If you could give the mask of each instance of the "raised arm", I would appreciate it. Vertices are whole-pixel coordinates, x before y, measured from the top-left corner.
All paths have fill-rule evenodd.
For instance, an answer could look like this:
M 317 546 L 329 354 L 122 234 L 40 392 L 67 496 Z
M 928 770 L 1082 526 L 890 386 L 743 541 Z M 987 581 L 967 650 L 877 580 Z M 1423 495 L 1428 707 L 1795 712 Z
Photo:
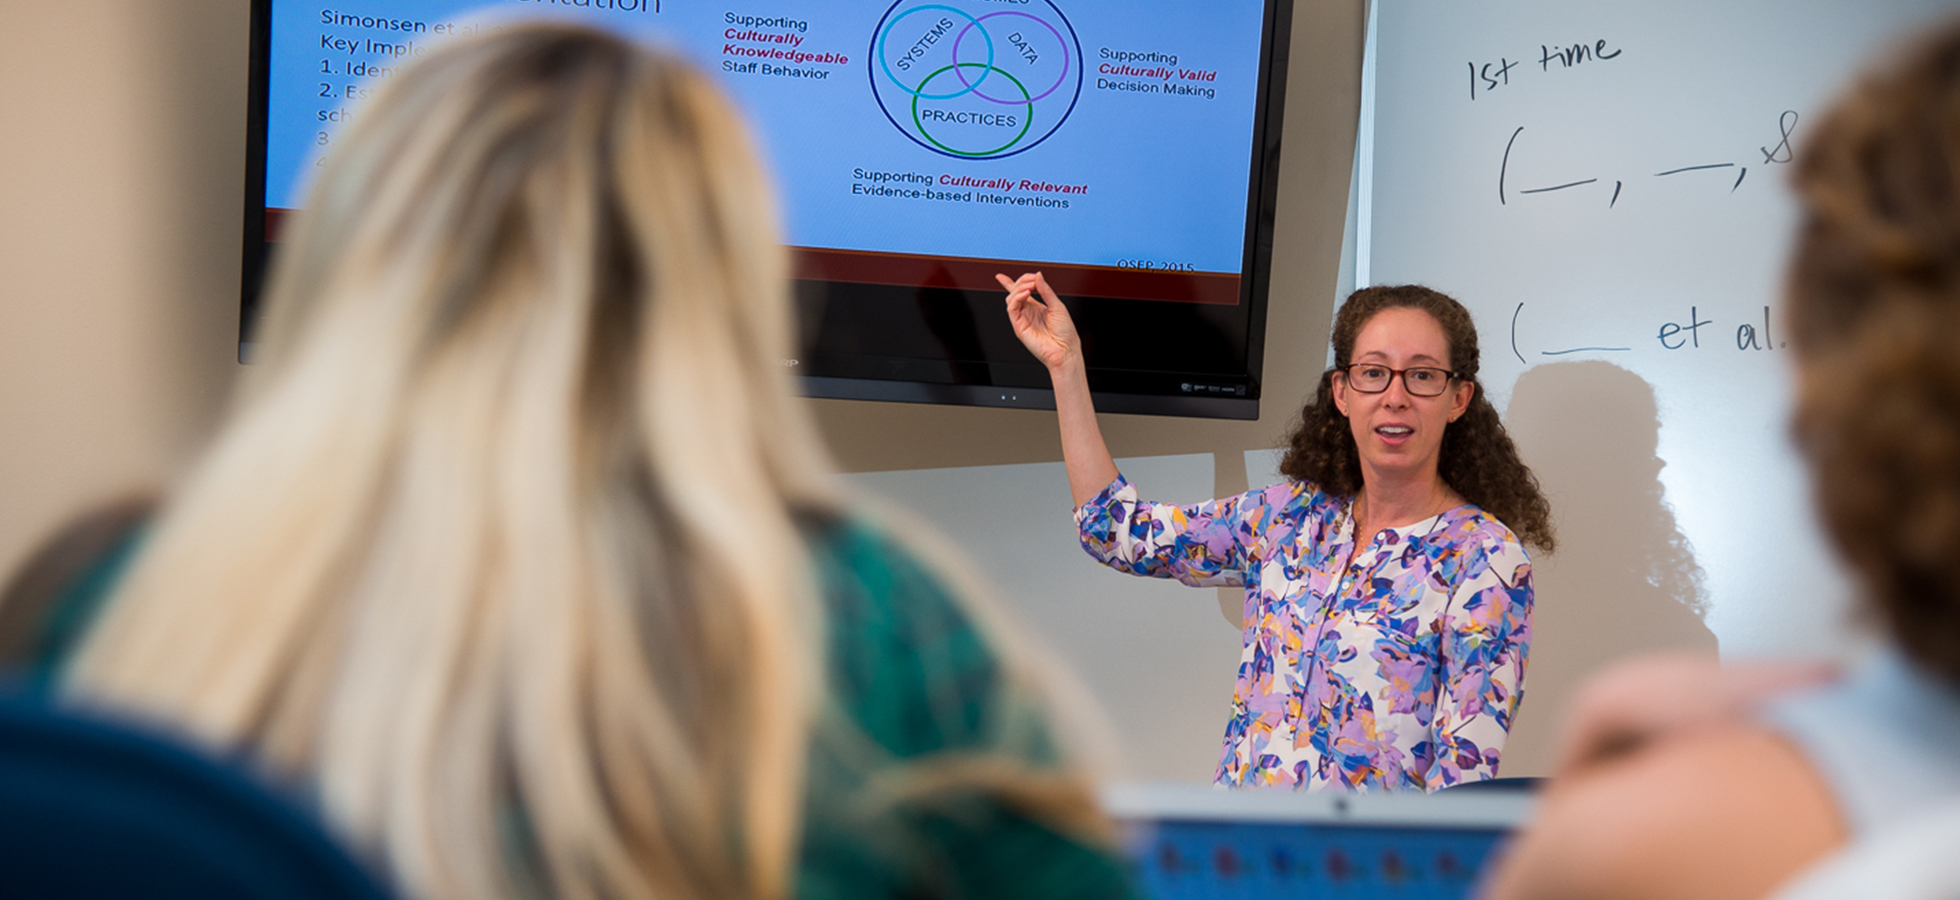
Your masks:
M 1271 500 L 1263 490 L 1193 505 L 1180 505 L 1140 500 L 1136 487 L 1119 477 L 1110 487 L 1076 508 L 1078 535 L 1084 550 L 1104 565 L 1131 574 L 1176 579 L 1190 586 L 1244 585 L 1250 563 L 1248 548 L 1259 539 L 1259 525 L 1272 517 Z
M 1048 368 L 1056 401 L 1066 468 L 1074 507 L 1080 508 L 1118 478 L 1118 470 L 1104 442 L 1090 396 L 1080 341 L 1069 313 L 1038 271 L 1010 281 L 1004 274 L 995 276 L 1008 291 L 1005 306 L 1017 337 Z

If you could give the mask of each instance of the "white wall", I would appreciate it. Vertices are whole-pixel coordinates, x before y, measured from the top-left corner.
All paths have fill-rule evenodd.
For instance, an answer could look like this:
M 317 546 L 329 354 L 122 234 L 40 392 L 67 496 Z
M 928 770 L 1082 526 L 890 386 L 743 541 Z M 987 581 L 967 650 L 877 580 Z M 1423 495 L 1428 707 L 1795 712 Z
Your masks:
M 48 528 L 80 507 L 166 478 L 198 446 L 220 410 L 233 374 L 243 180 L 247 17 L 246 0 L 104 0 L 87 4 L 5 3 L 0 28 L 0 324 L 0 572 L 7 571 Z
M 1217 764 L 1241 648 L 1240 629 L 1220 615 L 1213 590 L 1191 589 L 1176 582 L 1125 575 L 1097 564 L 1077 543 L 1066 474 L 1061 463 L 1027 464 L 864 473 L 851 477 L 857 488 L 901 507 L 930 523 L 969 555 L 991 581 L 997 598 L 1081 680 L 1113 725 L 1119 753 L 1114 776 L 1153 781 L 1210 782 Z M 1180 503 L 1209 499 L 1213 485 L 1213 461 L 1209 453 L 1118 460 L 1119 468 L 1148 496 Z

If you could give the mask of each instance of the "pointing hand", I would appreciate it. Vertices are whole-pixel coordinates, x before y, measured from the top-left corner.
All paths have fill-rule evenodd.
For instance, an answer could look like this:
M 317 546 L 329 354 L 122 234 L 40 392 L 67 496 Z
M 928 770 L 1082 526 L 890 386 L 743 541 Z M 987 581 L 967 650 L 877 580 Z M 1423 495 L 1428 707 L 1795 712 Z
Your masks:
M 1001 273 L 995 277 L 1007 292 L 1006 308 L 1016 335 L 1035 357 L 1053 372 L 1071 363 L 1081 365 L 1080 340 L 1067 309 L 1039 271 L 1011 280 Z

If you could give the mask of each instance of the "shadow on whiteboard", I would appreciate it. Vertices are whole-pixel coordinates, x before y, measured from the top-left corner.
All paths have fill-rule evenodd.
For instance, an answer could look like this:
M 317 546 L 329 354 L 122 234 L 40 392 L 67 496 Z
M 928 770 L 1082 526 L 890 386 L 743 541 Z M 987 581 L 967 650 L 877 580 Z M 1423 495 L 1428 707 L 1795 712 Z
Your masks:
M 1535 366 L 1518 379 L 1507 412 L 1508 428 L 1551 501 L 1558 534 L 1558 553 L 1534 555 L 1535 594 L 1534 633 L 1523 708 L 1506 749 L 1504 776 L 1547 774 L 1559 726 L 1574 688 L 1596 670 L 1631 654 L 1664 650 L 1716 656 L 1719 642 L 1704 620 L 1708 605 L 1703 572 L 1677 523 L 1659 476 L 1665 464 L 1657 455 L 1660 422 L 1653 388 L 1639 376 L 1610 362 L 1584 361 Z

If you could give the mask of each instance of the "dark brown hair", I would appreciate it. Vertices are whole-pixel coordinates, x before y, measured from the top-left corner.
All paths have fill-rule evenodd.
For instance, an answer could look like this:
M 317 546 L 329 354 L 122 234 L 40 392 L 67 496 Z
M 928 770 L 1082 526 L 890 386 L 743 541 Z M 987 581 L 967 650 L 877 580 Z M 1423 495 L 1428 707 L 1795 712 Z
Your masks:
M 1477 332 L 1468 310 L 1449 296 L 1423 286 L 1373 286 L 1353 292 L 1338 312 L 1332 336 L 1336 368 L 1350 364 L 1357 335 L 1375 314 L 1390 308 L 1411 308 L 1430 314 L 1441 326 L 1449 343 L 1449 364 L 1460 379 L 1477 388 L 1467 412 L 1446 428 L 1440 450 L 1439 475 L 1452 489 L 1511 529 L 1521 541 L 1549 553 L 1556 545 L 1549 504 L 1529 468 L 1524 464 L 1477 377 L 1480 366 Z M 1333 368 L 1321 376 L 1315 395 L 1302 410 L 1300 423 L 1289 438 L 1280 469 L 1288 478 L 1311 483 L 1335 497 L 1352 498 L 1363 485 L 1359 456 L 1348 419 L 1334 403 L 1332 386 Z
M 1907 655 L 1960 682 L 1960 24 L 1946 27 L 1895 65 L 1869 76 L 1838 101 L 1799 152 L 1793 181 L 1801 203 L 1802 221 L 1787 284 L 1791 331 L 1802 362 L 1795 435 L 1807 458 L 1824 527 L 1857 574 L 1876 610 Z

